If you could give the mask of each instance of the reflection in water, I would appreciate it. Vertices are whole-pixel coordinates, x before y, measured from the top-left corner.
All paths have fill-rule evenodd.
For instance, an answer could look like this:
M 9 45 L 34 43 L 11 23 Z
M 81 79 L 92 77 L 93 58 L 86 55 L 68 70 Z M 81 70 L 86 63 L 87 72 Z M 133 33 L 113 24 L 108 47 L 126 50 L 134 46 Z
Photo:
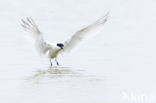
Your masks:
M 57 80 L 61 81 L 59 80 L 64 81 L 70 81 L 68 80 L 73 81 L 73 80 L 76 81 L 80 81 L 84 80 L 91 81 L 97 80 L 95 81 L 99 80 L 97 78 L 96 79 L 94 75 L 89 75 L 85 74 L 85 71 L 83 70 L 77 70 L 67 67 L 51 67 L 47 69 L 39 69 L 33 73 L 33 75 L 28 78 L 27 79 L 27 80 L 31 80 L 36 83 L 38 83 L 42 81 L 48 81 L 46 80 L 50 81 L 48 80 L 57 81 Z
M 53 68 L 55 67 L 46 69 L 39 69 L 33 73 L 30 77 L 23 81 L 22 86 L 21 85 L 22 96 L 20 97 L 22 101 L 22 103 L 24 99 L 24 103 L 43 103 L 46 101 L 48 101 L 48 103 L 79 103 L 76 101 L 78 101 L 85 103 L 89 103 L 90 101 L 94 101 L 94 103 L 100 103 L 96 100 L 100 100 L 103 99 L 103 93 L 105 93 L 105 89 L 103 89 L 104 87 L 105 86 L 103 81 L 92 75 L 88 75 L 85 70 L 78 70 L 73 68 L 63 67 Z
M 43 76 L 47 76 L 52 78 L 56 77 L 71 76 L 77 76 L 82 74 L 79 72 L 82 72 L 82 70 L 79 70 L 75 71 L 71 69 L 68 67 L 50 67 L 49 69 L 45 70 L 40 70 L 40 69 L 36 71 L 33 77 L 35 78 Z

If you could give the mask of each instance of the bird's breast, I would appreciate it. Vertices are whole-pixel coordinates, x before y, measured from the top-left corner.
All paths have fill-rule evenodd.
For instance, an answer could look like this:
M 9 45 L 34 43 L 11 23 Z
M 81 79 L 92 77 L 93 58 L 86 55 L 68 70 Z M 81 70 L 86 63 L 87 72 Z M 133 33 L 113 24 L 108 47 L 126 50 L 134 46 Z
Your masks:
M 62 49 L 57 49 L 53 50 L 49 50 L 48 55 L 49 58 L 53 58 L 58 57 L 56 56 L 60 53 L 58 52 Z

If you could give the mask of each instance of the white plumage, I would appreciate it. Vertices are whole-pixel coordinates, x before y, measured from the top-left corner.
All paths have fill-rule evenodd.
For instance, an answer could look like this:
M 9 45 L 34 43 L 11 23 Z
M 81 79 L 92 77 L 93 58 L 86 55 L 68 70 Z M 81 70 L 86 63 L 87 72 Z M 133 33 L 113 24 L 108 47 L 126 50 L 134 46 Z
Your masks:
M 21 24 L 24 29 L 30 32 L 31 32 L 32 36 L 32 39 L 35 47 L 39 54 L 41 54 L 47 56 L 49 59 L 52 67 L 52 61 L 50 60 L 54 59 L 55 59 L 55 60 L 58 66 L 59 64 L 57 60 L 57 56 L 62 52 L 70 51 L 74 47 L 87 38 L 93 36 L 97 34 L 102 30 L 104 25 L 108 18 L 109 14 L 108 12 L 106 15 L 93 23 L 86 27 L 82 29 L 77 31 L 71 38 L 63 43 L 48 43 L 48 42 L 44 40 L 43 35 L 38 28 L 37 25 L 31 17 L 27 17 L 24 21 L 22 18 L 22 24 Z

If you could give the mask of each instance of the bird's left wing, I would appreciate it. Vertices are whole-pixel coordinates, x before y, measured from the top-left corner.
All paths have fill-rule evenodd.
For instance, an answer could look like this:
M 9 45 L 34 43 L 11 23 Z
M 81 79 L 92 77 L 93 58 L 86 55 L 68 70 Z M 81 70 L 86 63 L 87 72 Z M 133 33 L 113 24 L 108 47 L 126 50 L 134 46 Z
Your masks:
M 104 25 L 106 22 L 108 18 L 109 14 L 109 11 L 107 14 L 93 23 L 82 29 L 76 32 L 69 40 L 65 41 L 64 46 L 63 52 L 64 51 L 70 51 L 70 50 L 81 42 L 85 40 L 85 39 L 95 35 L 97 34 L 103 29 Z

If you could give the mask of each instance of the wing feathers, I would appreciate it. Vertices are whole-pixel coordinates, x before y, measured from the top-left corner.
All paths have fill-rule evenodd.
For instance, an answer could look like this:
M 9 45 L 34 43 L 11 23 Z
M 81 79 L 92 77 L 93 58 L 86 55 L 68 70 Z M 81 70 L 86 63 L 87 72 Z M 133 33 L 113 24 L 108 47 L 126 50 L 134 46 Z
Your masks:
M 106 22 L 108 18 L 109 14 L 109 11 L 106 15 L 96 21 L 90 25 L 76 32 L 70 39 L 65 42 L 64 52 L 65 51 L 69 51 L 74 47 L 80 43 L 82 42 L 80 41 L 83 41 L 87 38 L 91 37 L 99 33 L 103 28 L 103 26 Z
M 40 29 L 39 31 L 38 27 L 34 21 L 31 17 L 27 17 L 24 21 L 23 19 L 21 20 L 22 22 L 21 26 L 25 29 L 35 34 L 41 34 Z

